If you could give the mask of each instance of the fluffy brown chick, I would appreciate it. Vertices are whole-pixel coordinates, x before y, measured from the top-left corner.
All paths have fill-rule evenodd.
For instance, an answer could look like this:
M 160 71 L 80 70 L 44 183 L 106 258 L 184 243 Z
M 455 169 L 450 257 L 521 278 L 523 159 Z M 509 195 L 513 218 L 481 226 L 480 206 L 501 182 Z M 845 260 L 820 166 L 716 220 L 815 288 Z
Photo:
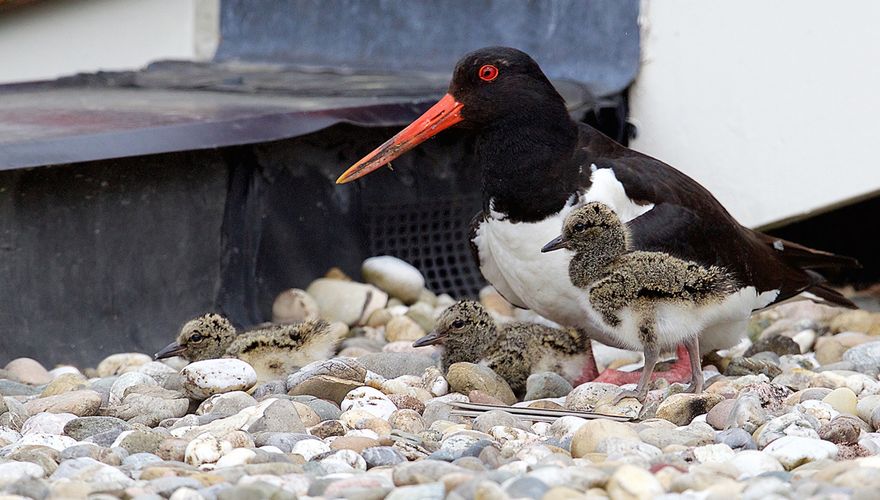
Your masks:
M 177 339 L 156 354 L 156 359 L 180 356 L 191 362 L 225 357 L 242 359 L 254 367 L 260 381 L 280 379 L 312 361 L 330 358 L 344 329 L 320 319 L 286 324 L 275 324 L 248 330 L 238 334 L 232 324 L 221 315 L 209 313 L 189 321 L 182 327 Z
M 441 359 L 442 369 L 447 372 L 449 366 L 457 362 L 468 362 L 486 365 L 507 381 L 513 391 L 520 397 L 525 392 L 528 376 L 533 373 L 546 371 L 555 372 L 572 383 L 578 379 L 587 360 L 586 344 L 590 340 L 573 329 L 559 329 L 533 323 L 513 322 L 499 325 L 478 301 L 460 301 L 447 308 L 437 320 L 434 330 L 414 343 L 416 347 L 430 345 L 442 345 L 444 349 Z

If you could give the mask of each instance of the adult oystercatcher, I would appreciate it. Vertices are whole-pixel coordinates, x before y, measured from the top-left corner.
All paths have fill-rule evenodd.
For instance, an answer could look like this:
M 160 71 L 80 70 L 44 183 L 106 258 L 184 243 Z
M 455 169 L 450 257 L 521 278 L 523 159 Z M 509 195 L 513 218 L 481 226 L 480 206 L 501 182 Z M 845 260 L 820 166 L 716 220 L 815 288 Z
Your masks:
M 631 231 L 633 249 L 662 252 L 707 266 L 720 266 L 729 272 L 743 288 L 737 291 L 752 311 L 806 292 L 811 299 L 852 308 L 854 304 L 827 286 L 814 270 L 857 265 L 853 259 L 819 251 L 758 233 L 740 225 L 705 188 L 689 177 L 661 161 L 622 146 L 595 129 L 571 119 L 561 97 L 533 59 L 521 50 L 492 46 L 467 54 L 457 63 L 447 94 L 424 114 L 343 173 L 336 182 L 345 183 L 368 174 L 450 126 L 470 129 L 475 135 L 474 156 L 481 169 L 483 209 L 473 221 L 471 242 L 484 277 L 509 301 L 563 325 L 583 328 L 596 340 L 614 345 L 616 341 L 603 333 L 582 310 L 583 291 L 570 282 L 566 252 L 540 253 L 543 244 L 559 235 L 564 217 L 575 207 L 597 200 L 612 208 Z M 708 325 L 701 339 L 705 350 L 734 346 L 745 333 L 724 322 Z M 681 348 L 675 372 L 690 375 L 690 364 Z M 595 376 L 595 365 L 585 369 L 584 380 Z

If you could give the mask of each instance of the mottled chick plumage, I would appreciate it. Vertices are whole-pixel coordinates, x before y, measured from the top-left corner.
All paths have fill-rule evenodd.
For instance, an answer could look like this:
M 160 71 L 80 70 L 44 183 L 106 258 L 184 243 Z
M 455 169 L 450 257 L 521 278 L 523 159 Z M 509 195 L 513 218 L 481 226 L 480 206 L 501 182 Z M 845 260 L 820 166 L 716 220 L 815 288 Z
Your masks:
M 738 290 L 734 279 L 719 266 L 704 266 L 661 252 L 629 251 L 629 234 L 626 226 L 608 206 L 598 202 L 591 202 L 572 211 L 565 219 L 561 236 L 546 246 L 545 250 L 568 249 L 574 252 L 569 264 L 569 276 L 573 284 L 586 291 L 585 311 L 616 340 L 617 347 L 644 350 L 646 362 L 643 374 L 636 392 L 627 394 L 643 398 L 659 352 L 683 343 L 688 347 L 694 379 L 693 390 L 700 390 L 702 386 L 698 337 L 704 325 L 723 307 L 722 303 Z
M 232 357 L 246 361 L 254 367 L 260 380 L 278 379 L 311 362 L 332 356 L 341 333 L 340 329 L 322 319 L 282 324 L 276 324 L 244 331 L 239 334 L 227 319 L 217 314 L 209 313 L 189 321 L 181 329 L 176 341 L 155 355 L 157 359 L 177 355 L 191 361 Z
M 447 308 L 439 317 L 432 332 L 415 342 L 416 346 L 439 344 L 445 347 L 440 361 L 444 372 L 456 362 L 467 362 L 487 365 L 508 382 L 512 390 L 520 396 L 524 393 L 528 376 L 532 373 L 547 371 L 555 372 L 572 382 L 579 376 L 586 361 L 585 347 L 589 339 L 572 329 L 562 330 L 534 323 L 514 322 L 499 325 L 478 301 L 460 301 Z

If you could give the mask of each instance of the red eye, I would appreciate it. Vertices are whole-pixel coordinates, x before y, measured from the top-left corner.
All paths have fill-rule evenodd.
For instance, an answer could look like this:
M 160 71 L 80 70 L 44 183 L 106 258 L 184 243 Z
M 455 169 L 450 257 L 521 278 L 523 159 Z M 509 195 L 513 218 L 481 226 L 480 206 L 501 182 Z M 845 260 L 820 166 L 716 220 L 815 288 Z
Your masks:
M 482 66 L 479 70 L 478 74 L 480 79 L 487 82 L 492 81 L 498 77 L 499 71 L 494 65 L 487 65 Z

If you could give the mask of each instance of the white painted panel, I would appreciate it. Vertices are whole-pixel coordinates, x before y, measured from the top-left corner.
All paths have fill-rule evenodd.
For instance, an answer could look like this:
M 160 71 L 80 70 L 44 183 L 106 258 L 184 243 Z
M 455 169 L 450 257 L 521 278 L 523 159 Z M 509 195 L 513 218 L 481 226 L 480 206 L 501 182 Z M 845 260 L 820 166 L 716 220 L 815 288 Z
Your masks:
M 49 79 L 84 71 L 136 69 L 154 60 L 174 58 L 181 59 L 210 58 L 213 54 L 211 39 L 216 40 L 218 0 L 42 0 L 35 3 L 0 13 L 0 83 L 41 79 Z
M 662 159 L 687 173 L 709 188 L 740 221 L 749 226 L 760 226 L 815 211 L 880 190 L 880 161 L 876 153 L 880 140 L 880 2 L 873 0 L 644 0 L 642 7 L 642 67 L 631 95 L 631 114 L 640 134 L 631 147 Z

